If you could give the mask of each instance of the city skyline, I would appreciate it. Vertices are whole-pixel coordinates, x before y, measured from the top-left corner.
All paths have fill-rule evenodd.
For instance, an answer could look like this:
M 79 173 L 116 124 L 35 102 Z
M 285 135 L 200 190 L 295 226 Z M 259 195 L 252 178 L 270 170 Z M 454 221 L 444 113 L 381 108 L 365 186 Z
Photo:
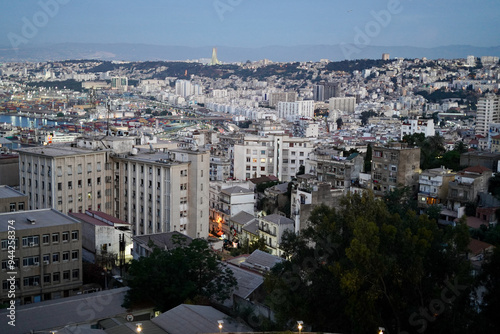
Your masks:
M 207 46 L 256 48 L 276 45 L 283 46 L 312 45 L 339 45 L 344 48 L 343 52 L 349 54 L 349 50 L 362 49 L 368 46 L 395 46 L 434 47 L 450 45 L 471 45 L 481 47 L 497 46 L 500 39 L 500 22 L 495 18 L 500 8 L 500 3 L 493 1 L 482 2 L 480 6 L 470 1 L 442 1 L 438 3 L 425 3 L 406 0 L 393 0 L 374 2 L 363 0 L 352 2 L 328 1 L 324 0 L 311 2 L 297 1 L 279 1 L 265 2 L 260 0 L 250 1 L 236 0 L 192 1 L 157 1 L 139 2 L 124 0 L 119 2 L 115 1 L 27 0 L 29 1 L 0 3 L 0 47 L 17 48 L 58 43 L 128 43 L 194 47 Z

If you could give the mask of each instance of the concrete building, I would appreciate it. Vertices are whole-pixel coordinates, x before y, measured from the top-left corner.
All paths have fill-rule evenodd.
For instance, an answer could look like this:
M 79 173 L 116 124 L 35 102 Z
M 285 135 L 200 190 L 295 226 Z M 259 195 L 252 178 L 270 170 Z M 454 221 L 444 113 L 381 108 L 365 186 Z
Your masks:
M 111 192 L 112 188 L 112 180 L 111 161 L 109 155 L 110 149 L 97 149 L 93 150 L 67 145 L 55 145 L 53 146 L 22 148 L 18 150 L 19 154 L 20 191 L 28 195 L 28 209 L 53 208 L 64 213 L 75 212 L 82 212 L 93 209 L 111 214 L 113 213 Z
M 359 173 L 363 172 L 364 158 L 356 152 L 348 157 L 337 156 L 333 151 L 317 149 L 310 153 L 309 158 L 306 164 L 306 172 L 313 175 L 317 176 L 318 181 L 330 183 L 334 188 L 342 189 L 346 192 L 348 191 L 352 183 L 359 178 Z
M 0 212 L 10 212 L 21 211 L 26 210 L 27 207 L 28 197 L 24 194 L 8 186 L 2 185 L 0 187 Z
M 132 258 L 132 232 L 128 223 L 99 211 L 87 211 L 84 213 L 70 213 L 69 215 L 82 223 L 82 256 L 85 261 L 102 265 L 103 267 L 108 263 L 110 259 L 114 259 L 113 265 L 117 265 L 121 259 L 123 263 L 129 262 Z
M 356 106 L 356 98 L 354 97 L 333 97 L 329 99 L 329 110 L 331 111 L 336 110 L 340 110 L 346 112 L 350 114 L 353 114 Z
M 181 245 L 189 245 L 193 239 L 179 232 L 173 231 L 175 232 L 170 232 L 151 234 L 147 235 L 133 236 L 133 258 L 137 260 L 142 257 L 148 257 L 153 251 L 155 246 L 162 250 L 168 251 L 173 249 Z
M 115 90 L 126 91 L 128 90 L 128 78 L 126 77 L 112 77 L 111 80 L 111 89 Z
M 452 169 L 446 169 L 443 167 L 423 171 L 419 176 L 418 207 L 424 209 L 432 205 L 438 205 L 446 203 L 448 195 L 448 184 L 455 179 L 455 173 L 452 173 Z
M 0 185 L 7 185 L 13 187 L 19 186 L 19 156 L 16 154 L 0 154 Z
M 305 166 L 306 159 L 313 148 L 312 144 L 309 138 L 302 138 L 276 135 L 264 137 L 251 135 L 244 137 L 243 144 L 234 144 L 234 177 L 242 180 L 270 175 L 277 176 L 280 181 L 289 181 L 296 175 L 299 170 L 300 166 Z
M 326 101 L 333 97 L 339 97 L 340 95 L 340 83 L 336 82 L 323 82 L 313 86 L 313 97 L 314 101 Z
M 500 96 L 492 94 L 488 94 L 484 96 L 479 98 L 477 104 L 476 124 L 475 129 L 475 135 L 481 135 L 487 138 L 488 134 L 490 123 L 500 123 Z
M 460 159 L 460 166 L 465 166 L 470 167 L 479 165 L 491 169 L 495 173 L 499 171 L 498 167 L 500 159 L 500 152 L 496 153 L 497 152 L 488 153 L 490 152 L 483 152 L 471 151 L 473 152 L 468 152 L 461 154 Z
M 165 153 L 150 152 L 129 155 L 125 154 L 118 154 L 113 156 L 114 170 L 114 189 L 115 209 L 114 216 L 130 223 L 134 235 L 150 234 L 166 232 L 178 231 L 192 238 L 204 238 L 208 237 L 209 228 L 208 224 L 209 186 L 209 151 L 176 149 Z
M 15 288 L 15 303 L 26 304 L 75 295 L 81 291 L 82 281 L 82 254 L 81 223 L 53 209 L 41 209 L 39 210 L 23 211 L 0 214 L 0 233 L 1 245 L 0 256 L 2 267 L 0 278 L 2 285 L 0 296 L 0 303 L 8 303 L 11 298 L 8 297 L 9 291 Z M 12 264 L 9 249 L 9 246 L 16 244 L 15 257 Z M 15 227 L 15 239 L 9 238 L 13 235 L 10 226 Z M 7 281 L 11 276 L 15 276 L 15 281 Z
M 491 138 L 491 153 L 496 153 L 500 154 L 500 134 L 492 137 Z
M 417 133 L 423 133 L 427 137 L 434 136 L 435 134 L 434 123 L 433 119 L 425 119 L 427 120 L 419 119 L 409 119 L 411 120 L 404 121 L 401 126 L 401 139 L 406 135 L 411 135 Z
M 271 107 L 275 107 L 277 106 L 279 102 L 293 102 L 297 101 L 297 93 L 295 92 L 273 92 L 275 93 L 270 93 L 269 98 L 269 106 Z
M 286 230 L 293 232 L 294 230 L 294 221 L 284 216 L 276 214 L 270 214 L 272 215 L 264 216 L 258 218 L 258 223 L 259 237 L 264 239 L 270 253 L 274 255 L 281 256 L 283 252 L 280 248 L 281 239 L 283 234 Z
M 372 164 L 372 168 L 371 172 L 373 185 L 373 190 L 376 195 L 383 195 L 387 192 L 399 186 L 410 186 L 416 190 L 418 183 L 418 175 L 420 171 L 420 148 L 408 148 L 401 144 L 397 143 L 387 147 L 377 146 L 373 147 Z
M 310 100 L 305 101 L 287 102 L 278 102 L 277 110 L 278 112 L 278 117 L 285 119 L 289 121 L 295 121 L 303 117 L 308 118 L 314 118 L 314 101 Z

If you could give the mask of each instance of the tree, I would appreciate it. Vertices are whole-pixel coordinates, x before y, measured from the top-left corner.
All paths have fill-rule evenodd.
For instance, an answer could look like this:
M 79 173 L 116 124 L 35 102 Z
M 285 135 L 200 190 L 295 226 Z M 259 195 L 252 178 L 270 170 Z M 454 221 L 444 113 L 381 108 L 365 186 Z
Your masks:
M 343 121 L 341 117 L 339 117 L 336 121 L 337 125 L 337 129 L 341 129 L 343 124 Z
M 484 288 L 486 290 L 483 296 L 483 303 L 481 307 L 476 326 L 478 327 L 477 333 L 492 333 L 497 331 L 500 326 L 500 319 L 498 316 L 498 311 L 500 308 L 500 248 L 496 248 L 490 258 L 483 264 L 481 273 L 478 280 L 478 287 Z
M 466 333 L 466 326 L 462 323 L 468 318 L 462 315 L 469 311 L 469 292 L 465 287 L 470 287 L 469 263 L 464 257 L 469 238 L 467 226 L 462 220 L 454 227 L 439 228 L 437 224 L 425 215 L 418 216 L 413 212 L 395 208 L 389 210 L 386 202 L 376 199 L 371 192 L 344 196 L 338 209 L 320 205 L 311 212 L 309 227 L 297 235 L 290 233 L 283 235 L 281 246 L 285 252 L 287 260 L 274 267 L 265 280 L 265 287 L 271 294 L 269 300 L 278 322 L 284 324 L 291 319 L 300 319 L 313 325 L 313 331 L 373 333 L 374 329 L 383 326 L 389 332 L 398 333 L 402 331 L 421 332 L 431 327 L 433 332 L 457 332 L 462 328 Z M 436 299 L 451 282 L 460 283 L 455 302 L 446 304 L 440 301 L 437 308 Z M 396 200 L 391 205 L 401 205 Z
M 367 150 L 364 161 L 364 172 L 366 173 L 371 172 L 372 153 L 372 148 L 370 144 L 368 144 L 367 149 Z
M 218 301 L 222 301 L 230 297 L 230 291 L 236 285 L 236 281 L 231 270 L 219 261 L 216 254 L 211 250 L 207 241 L 200 239 L 195 239 L 187 246 L 178 241 L 176 248 L 167 251 L 154 247 L 149 257 L 142 257 L 138 260 L 133 260 L 129 268 L 127 283 L 130 288 L 125 296 L 124 307 L 129 308 L 135 304 L 143 302 L 151 303 L 159 310 L 163 312 L 189 300 L 207 300 L 214 299 Z

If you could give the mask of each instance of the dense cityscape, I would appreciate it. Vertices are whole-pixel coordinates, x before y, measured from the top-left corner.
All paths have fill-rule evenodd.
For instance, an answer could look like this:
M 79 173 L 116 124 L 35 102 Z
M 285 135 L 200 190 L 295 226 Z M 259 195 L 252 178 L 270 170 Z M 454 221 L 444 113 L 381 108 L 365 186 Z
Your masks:
M 355 0 L 351 2 L 262 0 L 116 1 L 26 0 L 0 3 L 0 333 L 117 334 L 250 334 L 322 334 L 497 333 L 500 326 L 500 90 L 499 2 L 442 1 L 432 2 Z

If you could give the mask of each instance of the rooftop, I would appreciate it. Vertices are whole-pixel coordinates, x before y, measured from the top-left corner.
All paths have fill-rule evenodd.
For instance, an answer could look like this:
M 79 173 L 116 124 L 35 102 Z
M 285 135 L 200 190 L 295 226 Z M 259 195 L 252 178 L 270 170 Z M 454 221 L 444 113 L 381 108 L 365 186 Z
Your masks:
M 35 147 L 23 148 L 16 149 L 19 153 L 24 154 L 40 155 L 44 156 L 53 157 L 59 157 L 76 155 L 100 153 L 104 150 L 93 150 L 81 148 L 73 147 L 69 145 L 52 145 L 50 146 L 39 146 Z
M 1 185 L 0 188 L 0 198 L 8 198 L 17 197 L 28 196 L 8 186 Z
M 232 187 L 226 188 L 222 190 L 220 192 L 228 195 L 237 194 L 252 194 L 254 193 L 252 190 L 238 186 L 234 186 Z
M 148 244 L 150 240 L 157 246 L 162 249 L 168 250 L 176 247 L 177 245 L 175 242 L 177 238 L 186 238 L 186 245 L 190 244 L 193 239 L 179 232 L 175 231 L 174 232 L 170 232 L 153 234 L 136 236 L 133 237 L 134 240 L 146 245 Z
M 269 215 L 261 217 L 261 219 L 267 221 L 272 222 L 278 225 L 291 224 L 295 223 L 294 222 L 293 220 L 281 215 L 276 214 L 272 214 L 270 215 Z
M 80 224 L 79 221 L 64 214 L 54 209 L 46 208 L 48 209 L 42 209 L 25 211 L 21 211 L 4 213 L 0 213 L 0 232 L 4 232 L 8 230 L 7 222 L 14 219 L 14 225 L 16 230 L 25 230 L 43 227 L 48 227 L 72 224 Z M 30 222 L 34 220 L 34 223 Z
M 230 218 L 231 221 L 243 225 L 255 219 L 254 215 L 249 213 L 245 211 L 240 211 L 239 213 Z

